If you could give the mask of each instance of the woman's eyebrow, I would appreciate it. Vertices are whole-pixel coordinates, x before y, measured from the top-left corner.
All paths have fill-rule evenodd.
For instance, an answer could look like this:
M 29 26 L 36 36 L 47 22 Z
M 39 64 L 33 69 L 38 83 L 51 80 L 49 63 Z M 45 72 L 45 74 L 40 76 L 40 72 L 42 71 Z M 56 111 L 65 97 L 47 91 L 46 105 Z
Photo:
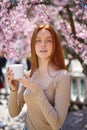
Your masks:
M 51 38 L 52 40 L 52 36 L 48 36 L 45 38 Z M 38 38 L 42 38 L 42 36 L 40 37 L 41 36 L 37 36 L 36 39 Z
M 52 36 L 48 36 L 47 38 L 51 38 L 52 40 Z

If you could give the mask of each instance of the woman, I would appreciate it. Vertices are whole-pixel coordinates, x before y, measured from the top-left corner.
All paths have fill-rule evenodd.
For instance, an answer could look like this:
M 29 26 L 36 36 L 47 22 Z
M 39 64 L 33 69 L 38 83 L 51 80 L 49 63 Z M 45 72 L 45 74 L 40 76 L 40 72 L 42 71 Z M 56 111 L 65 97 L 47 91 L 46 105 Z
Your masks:
M 18 94 L 18 82 L 14 80 L 14 77 L 12 71 L 8 68 L 6 73 L 7 77 L 7 80 L 9 84 L 11 89 L 8 106 L 9 112 L 12 117 L 17 116 L 20 112 L 21 111 L 24 104 L 25 102 L 27 106 L 27 112 L 25 121 L 26 127 L 27 130 L 59 130 L 62 126 L 66 117 L 67 114 L 70 101 L 70 78 L 69 74 L 66 69 L 64 61 L 64 59 L 60 43 L 58 36 L 55 30 L 49 25 L 42 25 L 38 27 L 37 27 L 34 32 L 31 39 L 31 60 L 32 58 L 31 66 L 31 70 L 30 74 L 28 73 L 22 78 L 18 80 L 23 86 Z

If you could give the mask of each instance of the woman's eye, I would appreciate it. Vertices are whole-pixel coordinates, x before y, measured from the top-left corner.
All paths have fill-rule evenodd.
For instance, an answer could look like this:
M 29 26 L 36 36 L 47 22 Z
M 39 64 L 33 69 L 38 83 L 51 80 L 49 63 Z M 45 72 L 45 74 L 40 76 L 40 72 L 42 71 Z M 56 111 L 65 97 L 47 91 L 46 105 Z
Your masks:
M 45 42 L 52 43 L 52 40 L 48 40 Z
M 36 43 L 40 43 L 42 41 L 40 40 L 36 40 Z

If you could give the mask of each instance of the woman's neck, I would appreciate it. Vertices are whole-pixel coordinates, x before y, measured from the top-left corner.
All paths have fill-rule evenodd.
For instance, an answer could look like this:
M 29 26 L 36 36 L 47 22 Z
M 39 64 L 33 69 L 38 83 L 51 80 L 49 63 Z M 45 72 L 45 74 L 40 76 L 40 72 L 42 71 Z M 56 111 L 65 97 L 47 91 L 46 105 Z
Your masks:
M 47 74 L 49 70 L 49 72 L 54 72 L 56 70 L 55 66 L 50 63 L 49 64 L 49 60 L 43 60 L 41 61 L 40 59 L 39 63 L 39 67 L 38 70 L 39 74 L 44 75 L 42 74 Z
M 44 73 L 48 72 L 48 61 L 44 60 L 43 61 L 39 61 L 39 71 L 40 73 Z

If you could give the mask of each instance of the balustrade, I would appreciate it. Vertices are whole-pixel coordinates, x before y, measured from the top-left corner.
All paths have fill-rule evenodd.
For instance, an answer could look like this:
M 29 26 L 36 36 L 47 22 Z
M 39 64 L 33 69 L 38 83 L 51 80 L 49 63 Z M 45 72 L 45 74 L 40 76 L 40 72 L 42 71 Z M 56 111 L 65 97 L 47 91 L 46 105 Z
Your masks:
M 84 74 L 80 73 L 76 74 L 75 71 L 72 75 L 71 73 L 71 102 L 83 104 L 86 104 L 87 106 L 87 78 Z

